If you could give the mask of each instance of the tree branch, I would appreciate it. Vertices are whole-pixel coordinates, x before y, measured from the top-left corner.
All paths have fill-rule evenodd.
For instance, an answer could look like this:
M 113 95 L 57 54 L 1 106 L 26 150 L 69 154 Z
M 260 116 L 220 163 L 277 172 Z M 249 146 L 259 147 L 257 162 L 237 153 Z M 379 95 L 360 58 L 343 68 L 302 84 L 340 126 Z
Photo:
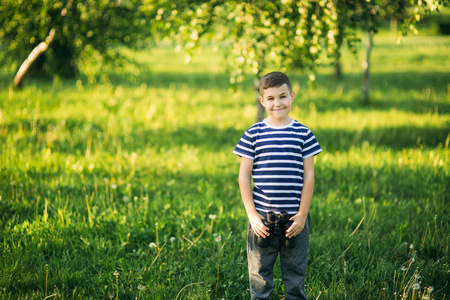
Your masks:
M 48 47 L 53 40 L 55 35 L 55 30 L 54 28 L 50 30 L 49 34 L 46 38 L 45 42 L 42 42 L 37 46 L 33 49 L 27 58 L 22 64 L 17 73 L 14 79 L 14 88 L 20 88 L 22 84 L 23 80 L 24 77 L 26 73 L 35 60 L 44 52 L 48 49 Z

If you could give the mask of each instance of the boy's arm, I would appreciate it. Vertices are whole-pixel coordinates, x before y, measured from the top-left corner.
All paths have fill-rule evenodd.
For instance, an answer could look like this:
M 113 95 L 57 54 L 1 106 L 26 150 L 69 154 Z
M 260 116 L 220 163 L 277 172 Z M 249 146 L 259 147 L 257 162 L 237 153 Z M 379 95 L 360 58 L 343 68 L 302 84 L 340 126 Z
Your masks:
M 291 226 L 286 230 L 286 236 L 290 238 L 295 236 L 299 234 L 303 230 L 308 214 L 313 194 L 314 186 L 314 156 L 306 158 L 303 162 L 304 166 L 304 170 L 303 179 L 304 179 L 302 192 L 301 197 L 301 201 L 299 211 L 296 215 L 289 219 L 293 221 Z
M 253 166 L 253 160 L 242 156 L 240 165 L 239 176 L 239 183 L 242 200 L 244 204 L 249 221 L 255 234 L 260 237 L 264 237 L 269 235 L 268 229 L 262 222 L 263 217 L 257 212 L 255 206 L 253 198 L 252 188 L 251 181 L 251 177 Z

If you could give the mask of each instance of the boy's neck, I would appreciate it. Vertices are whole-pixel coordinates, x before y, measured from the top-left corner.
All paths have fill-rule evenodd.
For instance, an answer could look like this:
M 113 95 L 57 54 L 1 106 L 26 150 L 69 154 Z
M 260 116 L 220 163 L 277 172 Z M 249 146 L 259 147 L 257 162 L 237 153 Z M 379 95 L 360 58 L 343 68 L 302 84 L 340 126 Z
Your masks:
M 270 115 L 269 117 L 265 119 L 267 123 L 273 126 L 278 126 L 276 127 L 283 126 L 290 124 L 292 122 L 292 118 L 291 117 L 283 118 L 285 119 L 280 119 L 270 118 Z

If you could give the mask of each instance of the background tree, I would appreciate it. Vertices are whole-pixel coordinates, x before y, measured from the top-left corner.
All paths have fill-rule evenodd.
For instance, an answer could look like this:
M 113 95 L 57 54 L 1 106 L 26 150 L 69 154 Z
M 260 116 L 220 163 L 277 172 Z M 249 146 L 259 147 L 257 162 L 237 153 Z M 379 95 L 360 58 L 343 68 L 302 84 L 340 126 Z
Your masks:
M 431 0 L 427 1 L 401 0 L 390 1 L 382 0 L 352 0 L 350 1 L 335 1 L 338 12 L 337 27 L 339 28 L 337 37 L 336 50 L 333 55 L 336 68 L 336 74 L 339 79 L 342 75 L 340 60 L 342 47 L 347 44 L 351 50 L 356 51 L 355 43 L 360 41 L 359 35 L 359 31 L 363 32 L 367 34 L 365 59 L 362 63 L 363 70 L 362 83 L 362 91 L 361 104 L 369 104 L 370 78 L 370 62 L 371 52 L 373 45 L 373 37 L 378 31 L 385 20 L 395 20 L 401 22 L 401 33 L 406 36 L 408 30 L 412 30 L 417 34 L 416 23 L 422 19 L 423 15 L 435 10 L 439 10 L 442 1 Z
M 356 52 L 356 43 L 360 41 L 359 32 L 367 32 L 368 40 L 363 68 L 362 103 L 369 104 L 370 55 L 373 44 L 373 36 L 378 30 L 385 19 L 394 18 L 402 22 L 402 32 L 406 33 L 407 29 L 415 30 L 415 23 L 421 19 L 424 14 L 439 8 L 441 1 L 434 0 L 424 1 L 405 0 L 389 1 L 384 0 L 310 1 L 277 0 L 268 2 L 256 1 L 247 3 L 242 1 L 215 1 L 202 3 L 200 11 L 208 11 L 208 16 L 200 14 L 201 18 L 191 13 L 192 18 L 183 27 L 186 47 L 189 51 L 198 44 L 199 34 L 222 28 L 212 36 L 218 42 L 227 42 L 228 70 L 230 74 L 230 84 L 236 84 L 242 82 L 248 74 L 254 75 L 256 96 L 258 92 L 258 81 L 268 66 L 272 65 L 285 72 L 292 68 L 310 69 L 310 80 L 315 81 L 314 71 L 317 65 L 321 63 L 320 57 L 324 53 L 335 62 L 337 77 L 342 75 L 340 60 L 343 45 L 348 45 L 352 51 Z M 258 107 L 257 120 L 264 118 L 264 111 L 256 98 Z
M 54 39 L 48 46 L 48 50 L 38 57 L 30 70 L 34 75 L 44 75 L 55 74 L 65 77 L 73 77 L 78 73 L 80 60 L 91 54 L 95 53 L 106 59 L 112 59 L 116 53 L 111 49 L 118 45 L 135 46 L 142 37 L 148 36 L 150 31 L 146 24 L 147 20 L 152 20 L 157 12 L 156 5 L 153 10 L 148 9 L 143 12 L 142 1 L 134 0 L 123 1 L 87 0 L 50 1 L 42 0 L 18 1 L 0 0 L 0 33 L 2 53 L 0 59 L 1 64 L 12 64 L 17 67 L 18 63 L 22 62 L 36 46 L 45 41 L 50 32 L 54 30 Z
M 337 33 L 336 23 L 337 13 L 335 4 L 330 1 L 305 1 L 279 0 L 269 2 L 263 1 L 245 2 L 241 1 L 207 2 L 201 4 L 200 11 L 208 12 L 208 23 L 201 18 L 193 18 L 184 26 L 187 48 L 192 49 L 198 42 L 198 36 L 195 32 L 203 34 L 214 31 L 213 39 L 227 46 L 228 70 L 230 74 L 230 82 L 233 86 L 243 81 L 249 73 L 254 76 L 256 101 L 258 108 L 257 119 L 261 120 L 265 113 L 257 98 L 259 94 L 259 79 L 269 66 L 276 66 L 276 68 L 286 72 L 294 67 L 308 68 L 314 70 L 320 55 L 324 50 L 328 53 L 333 53 L 337 47 L 335 37 Z

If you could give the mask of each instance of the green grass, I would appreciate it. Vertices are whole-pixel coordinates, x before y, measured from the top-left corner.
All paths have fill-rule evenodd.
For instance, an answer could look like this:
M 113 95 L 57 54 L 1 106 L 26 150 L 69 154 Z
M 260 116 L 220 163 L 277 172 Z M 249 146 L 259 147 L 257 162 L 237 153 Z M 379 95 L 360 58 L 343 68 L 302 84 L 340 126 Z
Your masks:
M 126 299 L 248 299 L 248 282 L 245 241 L 247 219 L 240 198 L 237 182 L 239 160 L 231 152 L 246 128 L 253 124 L 256 112 L 251 79 L 235 92 L 230 91 L 220 55 L 207 47 L 185 66 L 183 54 L 166 47 L 160 47 L 149 51 L 124 52 L 139 63 L 139 67 L 129 65 L 109 71 L 109 80 L 89 85 L 89 79 L 44 81 L 27 79 L 23 91 L 11 91 L 7 86 L 12 74 L 0 74 L 0 299 L 74 298 L 79 299 Z M 370 106 L 360 105 L 360 59 L 347 54 L 343 62 L 345 78 L 339 83 L 331 76 L 333 69 L 325 65 L 319 69 L 315 91 L 307 89 L 307 73 L 290 73 L 297 94 L 292 116 L 310 126 L 325 151 L 316 158 L 316 188 L 311 210 L 312 225 L 307 287 L 310 299 L 400 299 L 405 289 L 409 299 L 419 299 L 432 286 L 431 298 L 442 299 L 449 296 L 449 215 L 449 141 L 450 119 L 448 37 L 406 37 L 401 45 L 383 35 L 375 39 Z M 273 298 L 280 299 L 283 294 L 282 281 L 277 279 Z M 412 290 L 412 284 L 419 282 L 420 290 Z M 279 265 L 275 272 L 280 279 Z

